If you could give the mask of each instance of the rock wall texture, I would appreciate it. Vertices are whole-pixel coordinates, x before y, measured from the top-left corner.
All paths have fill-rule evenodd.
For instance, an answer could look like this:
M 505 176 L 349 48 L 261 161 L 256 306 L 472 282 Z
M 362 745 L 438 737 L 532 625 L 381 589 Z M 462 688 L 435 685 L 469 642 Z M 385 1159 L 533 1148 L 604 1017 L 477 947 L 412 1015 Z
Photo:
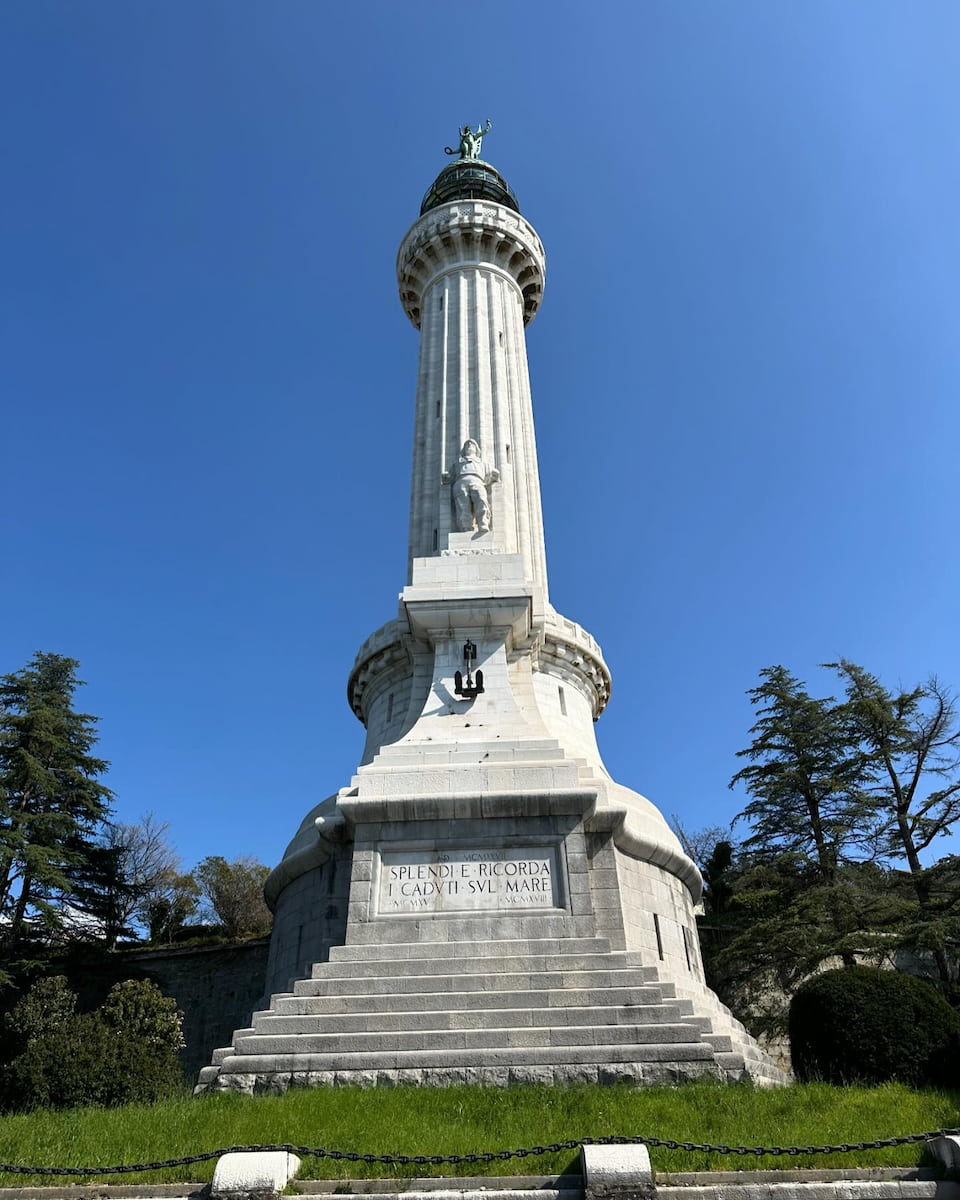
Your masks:
M 156 982 L 164 993 L 175 998 L 184 1015 L 184 1036 L 186 1043 L 182 1058 L 188 1076 L 193 1075 L 209 1060 L 211 1049 L 229 1040 L 233 1030 L 249 1024 L 252 1013 L 262 1000 L 269 945 L 269 937 L 231 945 L 125 952 L 121 959 Z

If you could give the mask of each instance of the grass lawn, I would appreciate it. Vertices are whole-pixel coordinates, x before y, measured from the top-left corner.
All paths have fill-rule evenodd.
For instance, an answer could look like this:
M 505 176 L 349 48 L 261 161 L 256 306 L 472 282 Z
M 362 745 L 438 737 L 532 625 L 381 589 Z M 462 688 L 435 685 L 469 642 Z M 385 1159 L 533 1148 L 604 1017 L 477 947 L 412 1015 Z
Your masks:
M 0 1117 L 0 1163 L 61 1166 L 131 1163 L 163 1159 L 240 1144 L 285 1142 L 363 1153 L 441 1154 L 518 1148 L 570 1139 L 620 1135 L 742 1145 L 805 1145 L 864 1141 L 960 1125 L 960 1091 L 914 1091 L 894 1084 L 876 1088 L 838 1088 L 816 1084 L 766 1090 L 699 1082 L 676 1088 L 573 1087 L 334 1089 L 293 1090 L 282 1096 L 248 1097 L 224 1094 L 180 1098 L 150 1106 L 34 1112 Z M 682 1170 L 916 1165 L 923 1159 L 923 1144 L 834 1155 L 760 1158 L 653 1149 L 650 1156 L 656 1171 Z M 300 1177 L 347 1178 L 470 1175 L 554 1174 L 576 1168 L 577 1152 L 565 1152 L 485 1164 L 397 1167 L 306 1158 Z M 167 1170 L 96 1178 L 97 1182 L 208 1182 L 214 1162 Z M 52 1183 L 51 1178 L 0 1173 L 0 1186 Z

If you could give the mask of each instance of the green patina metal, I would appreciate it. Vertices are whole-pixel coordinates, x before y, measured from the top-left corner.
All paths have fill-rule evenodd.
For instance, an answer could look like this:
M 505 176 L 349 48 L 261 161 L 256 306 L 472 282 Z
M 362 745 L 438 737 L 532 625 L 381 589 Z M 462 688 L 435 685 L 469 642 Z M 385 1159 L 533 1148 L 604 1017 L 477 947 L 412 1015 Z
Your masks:
M 441 205 L 463 199 L 484 199 L 507 207 L 519 213 L 520 209 L 516 196 L 506 181 L 494 167 L 480 159 L 459 159 L 446 167 L 438 176 L 425 195 L 420 210 L 420 216 Z
M 458 155 L 457 160 L 446 167 L 438 176 L 424 197 L 420 211 L 420 216 L 437 207 L 460 199 L 482 199 L 506 206 L 519 213 L 519 204 L 513 191 L 497 170 L 479 157 L 483 139 L 492 129 L 491 121 L 487 120 L 485 127 L 479 125 L 475 131 L 469 124 L 460 127 L 458 148 L 444 147 L 446 155 Z

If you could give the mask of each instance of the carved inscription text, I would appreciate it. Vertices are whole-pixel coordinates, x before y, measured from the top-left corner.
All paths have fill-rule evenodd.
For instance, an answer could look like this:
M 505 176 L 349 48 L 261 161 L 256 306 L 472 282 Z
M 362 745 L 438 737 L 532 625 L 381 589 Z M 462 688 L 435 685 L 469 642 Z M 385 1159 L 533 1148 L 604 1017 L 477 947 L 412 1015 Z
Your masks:
M 548 846 L 525 846 L 501 848 L 456 848 L 427 851 L 398 851 L 382 853 L 378 906 L 380 914 L 403 913 L 438 913 L 526 910 L 558 907 L 560 903 L 557 886 L 557 856 L 555 848 Z

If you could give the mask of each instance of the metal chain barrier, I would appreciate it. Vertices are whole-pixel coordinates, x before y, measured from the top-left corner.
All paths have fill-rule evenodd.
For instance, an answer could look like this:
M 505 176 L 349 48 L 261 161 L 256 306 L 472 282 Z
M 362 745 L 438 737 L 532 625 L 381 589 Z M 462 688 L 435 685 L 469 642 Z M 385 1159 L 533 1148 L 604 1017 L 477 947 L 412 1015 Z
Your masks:
M 367 1154 L 290 1144 L 244 1145 L 227 1147 L 192 1155 L 144 1163 L 106 1166 L 68 1167 L 36 1166 L 0 1163 L 0 1173 L 49 1176 L 86 1176 L 153 1171 L 210 1161 L 229 1153 L 250 1152 L 288 1152 L 300 1156 L 372 1164 L 395 1165 L 425 1165 L 490 1163 L 579 1149 L 583 1145 L 644 1145 L 657 1148 L 740 1156 L 779 1156 L 824 1155 L 901 1146 L 946 1136 L 960 1136 L 960 1129 L 952 1128 L 869 1141 L 816 1146 L 766 1147 L 735 1146 L 663 1139 L 652 1136 L 616 1136 L 574 1139 L 521 1149 L 441 1155 Z

